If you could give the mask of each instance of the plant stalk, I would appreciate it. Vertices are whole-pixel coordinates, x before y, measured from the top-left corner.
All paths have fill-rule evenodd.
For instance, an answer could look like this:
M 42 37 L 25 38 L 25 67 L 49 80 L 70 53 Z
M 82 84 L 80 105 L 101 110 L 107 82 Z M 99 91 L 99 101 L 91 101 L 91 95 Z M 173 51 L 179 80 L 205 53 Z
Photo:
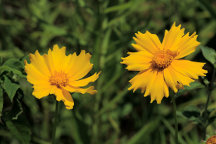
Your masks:
M 208 93 L 207 91 L 208 94 L 206 102 L 205 107 L 203 114 L 204 123 L 203 126 L 203 140 L 207 139 L 206 138 L 206 130 L 208 125 L 207 120 L 208 122 L 208 107 L 210 99 L 212 88 L 213 90 L 215 77 L 216 70 L 213 65 L 213 70 L 211 80 L 208 87 Z
M 173 108 L 173 112 L 175 120 L 175 143 L 178 144 L 178 125 L 176 111 L 176 106 L 175 95 L 172 96 Z
M 56 144 L 56 137 L 55 139 L 56 135 L 56 130 L 59 119 L 59 103 L 60 102 L 56 101 L 56 105 L 55 112 L 54 120 L 52 134 L 52 144 Z

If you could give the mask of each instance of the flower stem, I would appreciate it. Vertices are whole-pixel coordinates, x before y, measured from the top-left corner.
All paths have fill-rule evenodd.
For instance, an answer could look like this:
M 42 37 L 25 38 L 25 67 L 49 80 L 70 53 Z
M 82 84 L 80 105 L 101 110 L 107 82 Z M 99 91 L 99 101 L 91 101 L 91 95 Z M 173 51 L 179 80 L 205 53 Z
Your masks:
M 178 125 L 176 111 L 176 106 L 175 95 L 173 95 L 172 98 L 173 106 L 173 110 L 175 121 L 175 143 L 178 144 Z
M 56 137 L 55 139 L 56 133 L 56 129 L 58 122 L 59 118 L 58 114 L 59 116 L 59 103 L 60 102 L 56 101 L 56 105 L 55 114 L 53 126 L 52 135 L 52 144 L 56 144 Z
M 203 114 L 204 123 L 203 124 L 203 140 L 207 139 L 206 138 L 206 130 L 208 125 L 207 120 L 208 122 L 208 114 L 209 116 L 208 111 L 208 107 L 210 99 L 212 89 L 214 88 L 214 83 L 216 70 L 213 65 L 213 70 L 211 80 L 208 87 L 208 93 L 207 91 L 208 94 L 206 102 L 205 107 Z

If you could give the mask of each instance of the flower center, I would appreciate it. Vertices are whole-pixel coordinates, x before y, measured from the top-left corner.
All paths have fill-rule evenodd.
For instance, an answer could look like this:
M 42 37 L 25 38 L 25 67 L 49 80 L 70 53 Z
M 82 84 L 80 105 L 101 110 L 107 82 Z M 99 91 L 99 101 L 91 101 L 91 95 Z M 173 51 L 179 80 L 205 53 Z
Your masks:
M 159 52 L 155 53 L 155 54 L 152 60 L 152 64 L 153 68 L 155 68 L 159 70 L 162 70 L 170 65 L 172 61 L 175 57 L 177 55 L 176 53 L 169 50 L 160 50 Z
M 54 72 L 54 74 L 50 77 L 49 81 L 51 85 L 55 85 L 59 88 L 64 87 L 67 85 L 69 80 L 68 79 L 67 74 L 66 74 L 63 72 Z

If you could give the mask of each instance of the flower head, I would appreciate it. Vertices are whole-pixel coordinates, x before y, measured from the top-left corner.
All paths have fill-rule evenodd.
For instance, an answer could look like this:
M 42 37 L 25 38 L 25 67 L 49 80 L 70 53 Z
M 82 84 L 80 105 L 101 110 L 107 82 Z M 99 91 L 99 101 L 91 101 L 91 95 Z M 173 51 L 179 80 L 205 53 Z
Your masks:
M 152 34 L 148 31 L 144 34 L 140 32 L 136 33 L 134 39 L 136 43 L 131 45 L 138 51 L 136 52 L 128 52 L 129 56 L 125 58 L 121 58 L 124 60 L 120 63 L 127 65 L 126 69 L 133 71 L 140 71 L 137 75 L 129 81 L 133 85 L 128 89 L 135 91 L 140 88 L 145 97 L 146 96 L 151 95 L 151 103 L 155 100 L 159 103 L 161 103 L 163 97 L 169 97 L 169 92 L 168 87 L 172 88 L 175 93 L 178 89 L 182 89 L 184 85 L 188 85 L 200 76 L 204 76 L 208 72 L 203 69 L 204 63 L 190 61 L 181 59 L 195 51 L 196 47 L 200 44 L 197 40 L 197 36 L 195 32 L 191 35 L 188 34 L 190 33 L 184 34 L 184 30 L 181 25 L 177 26 L 174 23 L 169 31 L 165 29 L 165 34 L 162 44 L 156 34 Z
M 215 135 L 211 137 L 207 140 L 206 144 L 215 144 L 216 142 L 216 136 Z
M 25 60 L 25 70 L 27 74 L 27 80 L 32 84 L 34 89 L 33 94 L 36 98 L 41 98 L 46 96 L 50 94 L 54 94 L 57 101 L 63 101 L 67 109 L 72 109 L 74 105 L 74 102 L 70 93 L 71 92 L 88 93 L 92 94 L 97 93 L 93 86 L 86 88 L 80 88 L 86 86 L 91 82 L 96 81 L 100 73 L 96 73 L 91 76 L 87 78 L 82 78 L 89 73 L 93 66 L 90 62 L 91 55 L 83 50 L 81 52 L 78 56 L 76 53 L 70 54 L 67 56 L 65 55 L 66 47 L 59 48 L 58 45 L 54 45 L 53 50 L 49 49 L 48 54 L 40 55 L 38 51 L 35 52 L 35 54 L 31 54 L 29 55 L 31 63 L 29 64 Z

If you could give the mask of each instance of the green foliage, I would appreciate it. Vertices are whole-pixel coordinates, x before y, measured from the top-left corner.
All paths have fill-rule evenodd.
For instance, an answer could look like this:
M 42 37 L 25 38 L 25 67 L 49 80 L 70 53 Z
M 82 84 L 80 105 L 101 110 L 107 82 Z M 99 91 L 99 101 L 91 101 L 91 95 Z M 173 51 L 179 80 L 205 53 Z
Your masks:
M 30 142 L 31 131 L 30 130 L 25 124 L 21 124 L 13 122 L 9 120 L 7 122 L 6 120 L 6 125 L 13 136 L 19 140 L 22 144 L 29 144 Z
M 213 65 L 215 65 L 216 63 L 216 51 L 214 49 L 207 47 L 201 46 L 201 49 L 204 57 Z
M 11 101 L 13 101 L 13 99 L 15 95 L 17 90 L 18 90 L 19 86 L 18 84 L 12 83 L 5 75 L 4 80 L 3 87 L 6 92 L 8 95 Z
M 2 116 L 2 112 L 3 104 L 3 90 L 0 86 L 0 118 Z
M 208 71 L 207 77 L 203 77 L 191 84 L 190 86 L 180 90 L 176 97 L 177 103 L 179 127 L 179 140 L 181 144 L 199 144 L 204 142 L 201 137 L 202 133 L 202 127 L 207 125 L 207 132 L 210 136 L 214 134 L 216 113 L 215 108 L 216 103 L 215 90 L 209 88 L 210 84 L 215 87 L 215 82 L 211 81 L 214 69 L 211 64 L 216 65 L 215 43 L 216 31 L 215 16 L 216 8 L 213 0 L 185 0 L 181 1 L 159 0 L 152 1 L 148 0 L 87 0 L 89 1 L 81 0 L 52 0 L 10 1 L 2 0 L 0 7 L 0 126 L 0 144 L 12 144 L 16 143 L 25 144 L 31 143 L 50 144 L 55 102 L 54 98 L 51 96 L 39 100 L 32 96 L 32 87 L 26 80 L 26 75 L 24 71 L 24 60 L 28 58 L 28 53 L 33 53 L 37 50 L 42 54 L 47 53 L 48 48 L 51 48 L 55 44 L 67 47 L 67 54 L 74 52 L 78 53 L 84 49 L 92 54 L 92 62 L 94 65 L 94 71 L 102 71 L 101 75 L 95 85 L 98 92 L 96 95 L 83 95 L 75 93 L 73 95 L 75 102 L 74 110 L 66 110 L 61 102 L 60 115 L 61 119 L 57 128 L 56 136 L 59 144 L 69 143 L 84 144 L 169 144 L 174 144 L 174 123 L 172 109 L 172 105 L 169 98 L 164 98 L 161 105 L 154 103 L 150 104 L 150 98 L 146 97 L 144 99 L 140 91 L 133 93 L 128 90 L 129 85 L 128 81 L 134 76 L 135 72 L 128 72 L 120 62 L 122 57 L 126 56 L 128 51 L 134 51 L 131 46 L 133 42 L 132 38 L 137 31 L 145 32 L 147 30 L 158 35 L 161 40 L 164 34 L 164 29 L 169 29 L 175 20 L 177 24 L 181 24 L 185 29 L 191 33 L 196 31 L 198 35 L 198 39 L 201 43 L 201 52 L 198 48 L 193 54 L 185 58 L 206 63 L 205 67 Z M 209 108 L 207 112 L 207 121 L 205 121 L 204 108 L 209 91 L 211 91 L 211 96 Z

